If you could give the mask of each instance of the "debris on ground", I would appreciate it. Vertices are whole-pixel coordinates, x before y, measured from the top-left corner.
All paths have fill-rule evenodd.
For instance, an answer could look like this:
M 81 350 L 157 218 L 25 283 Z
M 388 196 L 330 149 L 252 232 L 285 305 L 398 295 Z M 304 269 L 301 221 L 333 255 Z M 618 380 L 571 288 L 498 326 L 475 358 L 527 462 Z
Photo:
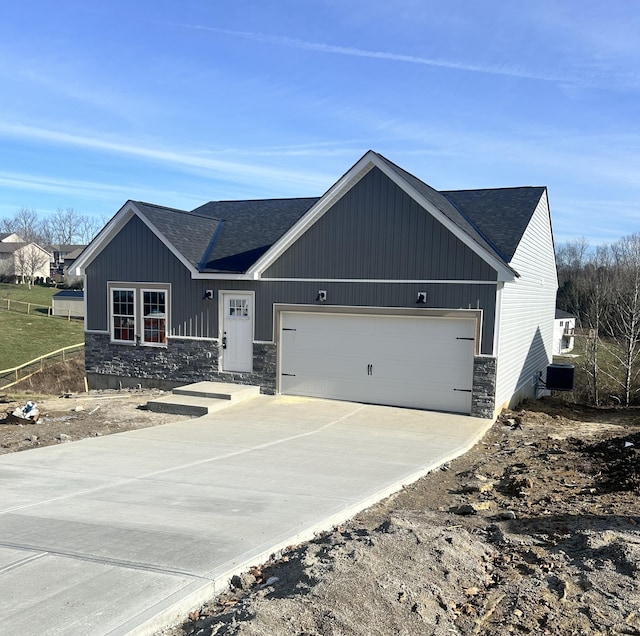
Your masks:
M 59 396 L 42 396 L 26 401 L 20 396 L 15 398 L 9 395 L 0 398 L 7 410 L 7 419 L 0 422 L 0 454 L 105 435 L 188 419 L 184 416 L 151 412 L 145 408 L 147 402 L 163 394 L 160 390 L 146 389 L 124 389 L 120 390 L 91 391 L 81 394 L 63 394 Z M 12 415 L 30 404 L 34 404 L 27 413 L 37 410 L 39 417 L 29 419 Z

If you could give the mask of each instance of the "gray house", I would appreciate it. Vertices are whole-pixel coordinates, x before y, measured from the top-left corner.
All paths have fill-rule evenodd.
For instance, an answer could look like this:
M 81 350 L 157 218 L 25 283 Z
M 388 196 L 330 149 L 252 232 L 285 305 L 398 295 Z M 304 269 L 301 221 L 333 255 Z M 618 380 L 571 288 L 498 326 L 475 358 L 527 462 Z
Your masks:
M 76 261 L 77 273 L 85 276 L 86 313 L 85 320 L 87 378 L 92 388 L 142 384 L 168 387 L 203 380 L 259 384 L 265 393 L 311 396 L 465 413 L 486 418 L 534 393 L 537 380 L 551 361 L 557 281 L 547 192 L 544 186 L 439 192 L 375 152 L 369 151 L 320 198 L 210 202 L 190 212 L 128 200 Z

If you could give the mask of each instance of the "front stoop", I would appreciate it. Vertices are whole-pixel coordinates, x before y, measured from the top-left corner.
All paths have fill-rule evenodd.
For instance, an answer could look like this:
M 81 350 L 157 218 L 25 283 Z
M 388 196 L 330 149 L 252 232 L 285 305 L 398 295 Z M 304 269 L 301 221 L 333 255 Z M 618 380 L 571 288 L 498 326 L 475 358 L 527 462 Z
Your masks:
M 150 411 L 199 417 L 260 395 L 260 387 L 227 383 L 209 382 L 200 382 L 173 389 L 172 394 L 148 401 L 146 406 Z

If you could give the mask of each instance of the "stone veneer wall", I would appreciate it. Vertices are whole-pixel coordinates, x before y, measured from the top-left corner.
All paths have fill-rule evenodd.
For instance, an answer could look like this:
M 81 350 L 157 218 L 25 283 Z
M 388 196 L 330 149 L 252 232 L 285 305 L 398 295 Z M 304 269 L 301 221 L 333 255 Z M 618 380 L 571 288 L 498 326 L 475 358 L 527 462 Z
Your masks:
M 497 373 L 497 358 L 489 356 L 478 356 L 474 357 L 473 375 L 472 402 L 471 415 L 475 417 L 488 418 L 493 418 L 495 414 L 495 397 Z
M 221 372 L 218 367 L 219 346 L 217 341 L 169 337 L 167 348 L 111 344 L 109 334 L 85 333 L 85 363 L 88 380 L 91 388 L 116 388 L 120 386 L 156 386 L 163 389 L 201 381 L 219 381 L 243 384 L 260 385 L 262 393 L 275 394 L 276 372 L 276 346 L 271 343 L 254 343 L 254 370 L 250 373 Z

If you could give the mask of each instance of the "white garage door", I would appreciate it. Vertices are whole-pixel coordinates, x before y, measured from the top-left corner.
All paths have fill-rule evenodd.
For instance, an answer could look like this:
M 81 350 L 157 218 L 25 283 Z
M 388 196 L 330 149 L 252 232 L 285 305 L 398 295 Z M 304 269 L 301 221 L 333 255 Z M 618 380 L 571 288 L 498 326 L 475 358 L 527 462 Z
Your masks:
M 282 312 L 280 327 L 280 393 L 464 413 L 470 413 L 475 335 L 475 319 L 402 316 Z

